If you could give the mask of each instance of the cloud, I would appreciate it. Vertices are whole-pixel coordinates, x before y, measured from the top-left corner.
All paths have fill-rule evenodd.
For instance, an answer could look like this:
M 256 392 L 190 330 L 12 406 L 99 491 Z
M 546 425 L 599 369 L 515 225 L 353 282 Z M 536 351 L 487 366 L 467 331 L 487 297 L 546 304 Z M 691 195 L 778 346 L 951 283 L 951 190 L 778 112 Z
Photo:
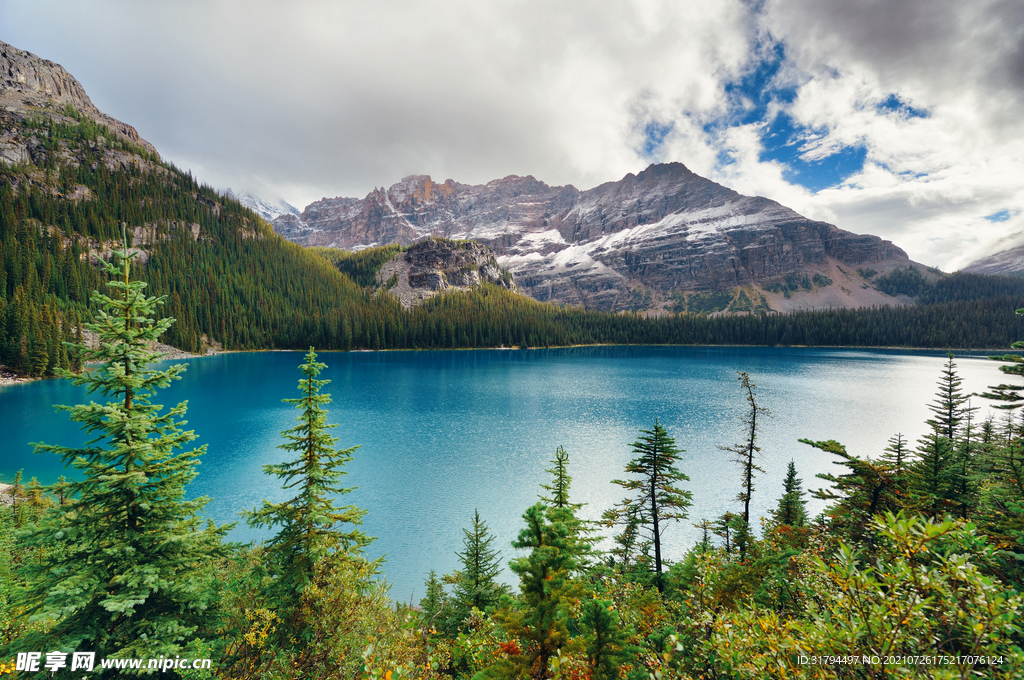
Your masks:
M 949 268 L 1022 228 L 1024 152 L 1024 26 L 1020 1 L 874 0 L 766 0 L 762 2 L 638 0 L 618 3 L 448 0 L 442 3 L 212 0 L 157 3 L 103 0 L 89 4 L 40 0 L 8 0 L 0 6 L 0 39 L 60 63 L 80 80 L 100 108 L 133 125 L 169 159 L 209 183 L 304 205 L 323 196 L 359 196 L 413 173 L 477 184 L 513 173 L 585 188 L 638 171 L 651 162 L 677 161 L 740 192 L 767 195 L 813 218 L 892 239 L 914 258 Z M 1010 216 L 1003 222 L 984 219 L 1001 211 Z

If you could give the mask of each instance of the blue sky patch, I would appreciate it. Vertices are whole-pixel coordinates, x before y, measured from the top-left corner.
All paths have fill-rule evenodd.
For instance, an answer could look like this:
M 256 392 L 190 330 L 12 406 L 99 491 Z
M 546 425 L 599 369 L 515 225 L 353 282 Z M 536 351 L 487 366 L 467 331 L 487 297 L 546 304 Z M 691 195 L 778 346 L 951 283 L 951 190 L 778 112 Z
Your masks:
M 758 159 L 763 162 L 773 161 L 783 165 L 783 176 L 788 182 L 802 186 L 814 192 L 841 184 L 844 180 L 862 170 L 867 153 L 865 146 L 842 147 L 824 159 L 810 161 L 802 158 L 807 149 L 806 144 L 809 139 L 819 138 L 828 131 L 814 130 L 795 121 L 784 109 L 796 99 L 797 92 L 796 85 L 780 83 L 778 76 L 786 59 L 785 46 L 781 43 L 775 43 L 769 47 L 759 45 L 755 52 L 759 56 L 742 76 L 725 84 L 724 89 L 729 98 L 730 112 L 723 118 L 704 125 L 704 132 L 713 134 L 729 127 L 744 125 L 763 125 L 760 135 L 762 146 Z M 719 152 L 719 168 L 735 162 L 727 153 Z M 907 110 L 917 112 L 897 98 L 890 104 L 902 112 Z M 770 112 L 774 107 L 782 108 L 773 117 Z
M 644 140 L 642 148 L 642 153 L 645 158 L 652 159 L 663 144 L 666 138 L 674 128 L 674 123 L 663 124 L 656 121 L 649 121 L 644 128 Z
M 988 215 L 983 218 L 992 222 L 1004 222 L 1009 220 L 1012 216 L 1009 210 L 1004 209 L 989 215 Z
M 912 106 L 904 101 L 895 94 L 890 94 L 887 98 L 876 106 L 876 111 L 884 114 L 893 113 L 897 113 L 908 118 L 926 118 L 930 115 L 928 111 L 924 109 L 919 109 Z

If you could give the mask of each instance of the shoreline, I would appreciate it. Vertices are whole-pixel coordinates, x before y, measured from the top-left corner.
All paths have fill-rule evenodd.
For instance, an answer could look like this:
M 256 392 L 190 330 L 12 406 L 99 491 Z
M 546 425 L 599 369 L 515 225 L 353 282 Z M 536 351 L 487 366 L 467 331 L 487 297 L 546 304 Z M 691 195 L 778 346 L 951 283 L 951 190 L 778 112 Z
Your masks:
M 1013 350 L 1006 348 L 945 348 L 881 346 L 831 345 L 757 345 L 743 344 L 713 345 L 679 344 L 648 344 L 644 345 L 601 343 L 575 345 L 553 345 L 545 347 L 505 347 L 417 348 L 362 349 L 341 350 L 337 349 L 316 349 L 317 353 L 351 352 L 355 353 L 386 352 L 476 351 L 487 350 L 498 351 L 552 349 L 568 349 L 592 347 L 681 347 L 704 348 L 785 348 L 859 350 L 872 351 L 876 350 L 928 352 L 979 353 L 1004 354 Z M 158 361 L 169 361 L 210 357 L 224 354 L 266 352 L 305 352 L 309 349 L 279 349 L 226 350 L 210 348 L 206 354 L 193 354 L 164 344 L 157 348 L 162 357 Z M 43 377 L 32 377 L 21 375 L 0 364 L 0 387 L 52 379 L 57 376 Z
M 168 345 L 156 344 L 155 353 L 163 355 L 157 361 L 169 361 L 200 358 L 238 352 L 238 350 L 225 350 L 218 348 L 210 348 L 206 354 L 193 354 Z M 34 377 L 19 374 L 0 363 L 0 387 L 46 380 L 56 379 L 60 376 Z M 98 362 L 86 362 L 87 366 Z

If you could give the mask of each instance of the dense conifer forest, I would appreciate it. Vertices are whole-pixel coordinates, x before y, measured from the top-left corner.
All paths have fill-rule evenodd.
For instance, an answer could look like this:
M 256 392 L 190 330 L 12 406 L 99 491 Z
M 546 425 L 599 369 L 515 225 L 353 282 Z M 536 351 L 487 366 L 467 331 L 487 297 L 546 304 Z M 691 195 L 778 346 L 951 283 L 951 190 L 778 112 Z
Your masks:
M 582 520 L 572 492 L 572 453 L 552 442 L 550 482 L 538 488 L 538 503 L 523 509 L 523 527 L 511 546 L 495 545 L 484 516 L 468 517 L 456 572 L 425 575 L 426 596 L 415 606 L 392 603 L 382 575 L 387 566 L 363 553 L 373 539 L 359 529 L 364 510 L 345 504 L 345 467 L 355 450 L 336 448 L 320 361 L 311 347 L 297 374 L 296 425 L 281 433 L 290 461 L 264 467 L 269 480 L 294 491 L 290 501 L 263 504 L 246 514 L 248 523 L 274 531 L 262 545 L 226 544 L 223 528 L 200 520 L 204 499 L 184 500 L 203 449 L 187 450 L 196 435 L 180 428 L 186 405 L 165 409 L 150 403 L 184 368 L 153 369 L 148 344 L 173 323 L 155 318 L 157 303 L 130 274 L 129 258 L 114 256 L 107 295 L 94 294 L 97 318 L 88 328 L 102 339 L 98 349 L 82 352 L 97 368 L 73 378 L 109 402 L 71 406 L 69 416 L 98 438 L 82 449 L 40 444 L 80 471 L 77 479 L 45 488 L 18 478 L 0 522 L 0 673 L 7 677 L 82 677 L 86 663 L 108 677 L 136 677 L 133 667 L 181 678 L 467 679 L 874 678 L 1018 678 L 1024 671 L 1024 418 L 979 421 L 962 389 L 952 354 L 938 377 L 926 436 L 914 443 L 894 432 L 888 448 L 867 459 L 852 456 L 839 441 L 801 441 L 834 457 L 837 468 L 817 496 L 830 502 L 823 514 L 809 518 L 799 470 L 791 463 L 782 489 L 763 488 L 758 424 L 769 406 L 757 395 L 756 376 L 740 373 L 737 400 L 746 400 L 745 435 L 730 450 L 741 473 L 733 510 L 718 517 L 691 517 L 684 445 L 656 421 L 639 432 L 619 485 L 626 497 L 595 524 Z M 703 537 L 681 556 L 663 555 L 661 537 L 678 522 L 695 522 Z M 776 498 L 774 509 L 760 519 L 748 514 L 752 495 Z M 518 587 L 500 584 L 499 568 L 507 561 Z

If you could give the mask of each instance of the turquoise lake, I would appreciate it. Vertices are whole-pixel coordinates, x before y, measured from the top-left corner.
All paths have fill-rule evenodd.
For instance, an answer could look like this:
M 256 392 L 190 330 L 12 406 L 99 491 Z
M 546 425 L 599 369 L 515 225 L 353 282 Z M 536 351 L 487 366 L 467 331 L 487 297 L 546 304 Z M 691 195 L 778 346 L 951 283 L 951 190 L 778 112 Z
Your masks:
M 386 556 L 384 574 L 393 585 L 391 596 L 404 601 L 423 597 L 423 581 L 430 569 L 443 573 L 455 569 L 463 535 L 476 508 L 492 530 L 505 560 L 516 554 L 509 544 L 520 528 L 522 512 L 536 500 L 557 445 L 569 451 L 573 501 L 586 503 L 582 515 L 594 519 L 624 495 L 610 480 L 621 477 L 639 431 L 659 420 L 685 451 L 678 467 L 692 480 L 680 485 L 694 494 L 689 520 L 668 527 L 665 536 L 667 557 L 678 558 L 698 539 L 692 523 L 738 509 L 739 471 L 719 447 L 742 441 L 745 402 L 736 371 L 747 371 L 757 386 L 759 403 L 772 411 L 759 434 L 764 474 L 757 478 L 751 507 L 759 517 L 776 504 L 788 462 L 794 459 L 806 490 L 821 486 L 814 474 L 839 470 L 828 455 L 797 442 L 798 438 L 837 439 L 858 456 L 877 456 L 897 431 L 913 442 L 922 435 L 945 356 L 942 352 L 881 351 L 787 348 L 597 347 L 565 349 L 321 353 L 332 401 L 329 417 L 339 448 L 360 445 L 344 481 L 359 488 L 342 500 L 367 509 L 364 530 L 377 538 L 369 553 Z M 297 412 L 280 399 L 296 396 L 302 352 L 234 353 L 192 360 L 183 378 L 153 400 L 168 406 L 188 399 L 188 426 L 208 448 L 189 494 L 211 498 L 205 513 L 219 523 L 238 521 L 238 512 L 256 507 L 263 499 L 284 500 L 276 480 L 262 474 L 262 465 L 285 459 L 279 432 L 293 426 Z M 85 391 L 61 379 L 0 387 L 0 480 L 9 482 L 18 468 L 48 484 L 65 472 L 55 456 L 34 455 L 28 441 L 76 446 L 86 441 L 82 432 L 52 405 L 87 402 Z M 1003 380 L 996 364 L 979 355 L 956 358 L 965 393 L 976 392 Z M 230 536 L 236 540 L 258 539 L 261 534 L 241 525 Z M 979 420 L 988 412 L 985 401 L 975 398 Z M 810 501 L 812 515 L 823 508 L 821 501 Z

